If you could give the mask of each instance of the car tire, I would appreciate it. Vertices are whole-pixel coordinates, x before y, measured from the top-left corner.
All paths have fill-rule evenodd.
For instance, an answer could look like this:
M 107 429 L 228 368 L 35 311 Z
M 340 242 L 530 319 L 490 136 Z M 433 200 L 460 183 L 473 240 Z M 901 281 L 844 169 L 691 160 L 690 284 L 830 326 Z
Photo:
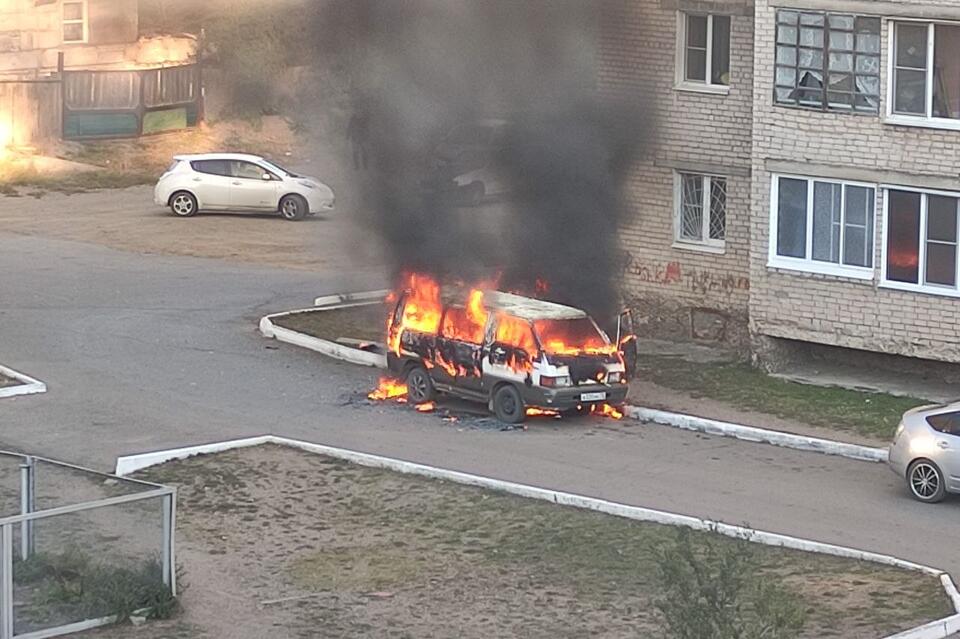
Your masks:
M 428 372 L 423 366 L 417 365 L 411 368 L 406 375 L 407 394 L 407 398 L 410 404 L 422 404 L 434 400 L 436 396 L 436 391 Z
M 481 204 L 485 196 L 485 186 L 483 182 L 475 181 L 466 186 L 466 201 L 468 206 L 475 207 Z
M 307 201 L 301 195 L 291 194 L 281 198 L 278 209 L 282 217 L 287 220 L 292 221 L 300 220 L 309 214 L 309 209 Z
M 496 390 L 493 397 L 493 407 L 494 413 L 498 420 L 505 423 L 512 424 L 520 423 L 525 420 L 526 413 L 526 409 L 519 391 L 512 384 L 505 384 Z
M 185 191 L 177 191 L 169 198 L 169 207 L 172 213 L 179 217 L 190 217 L 196 215 L 198 208 L 198 203 L 196 198 L 192 193 Z
M 937 503 L 944 499 L 946 492 L 945 482 L 943 473 L 935 463 L 926 459 L 918 459 L 911 463 L 906 474 L 907 485 L 912 497 L 917 500 L 926 503 Z

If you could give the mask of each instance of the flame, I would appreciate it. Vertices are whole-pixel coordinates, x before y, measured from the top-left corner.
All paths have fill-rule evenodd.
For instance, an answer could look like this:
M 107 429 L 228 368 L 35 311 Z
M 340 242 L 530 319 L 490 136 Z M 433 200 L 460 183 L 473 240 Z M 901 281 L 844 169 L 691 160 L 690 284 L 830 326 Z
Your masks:
M 390 399 L 397 399 L 402 402 L 406 401 L 407 385 L 395 379 L 385 377 L 381 377 L 378 382 L 378 387 L 367 395 L 368 399 L 382 401 Z
M 388 337 L 387 341 L 389 349 L 399 355 L 401 337 L 404 330 L 409 329 L 425 333 L 434 334 L 438 332 L 442 309 L 440 298 L 440 287 L 436 280 L 427 275 L 412 273 L 406 275 L 404 289 L 406 295 L 401 318 L 391 317 L 388 321 L 387 333 Z
M 590 410 L 591 413 L 609 417 L 616 420 L 623 419 L 624 413 L 609 404 L 603 403 L 605 404 L 591 405 Z
M 549 354 L 560 355 L 612 355 L 618 352 L 618 347 L 608 342 L 593 326 L 588 320 L 565 321 L 545 320 L 537 320 L 534 324 L 544 350 Z
M 418 412 L 430 412 L 434 410 L 436 406 L 435 402 L 431 401 L 420 404 L 416 405 L 415 408 Z
M 552 409 L 543 409 L 532 407 L 528 407 L 526 410 L 526 416 L 558 416 L 560 415 L 559 411 Z

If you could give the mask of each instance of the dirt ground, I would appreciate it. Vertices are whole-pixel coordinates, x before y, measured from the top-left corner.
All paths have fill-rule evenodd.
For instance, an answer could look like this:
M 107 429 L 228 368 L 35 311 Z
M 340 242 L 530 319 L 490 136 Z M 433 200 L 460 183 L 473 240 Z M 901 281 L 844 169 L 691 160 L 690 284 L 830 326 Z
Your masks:
M 94 631 L 85 636 L 107 639 L 136 636 L 145 639 L 202 638 L 323 637 L 625 637 L 652 636 L 660 624 L 651 600 L 655 597 L 654 550 L 675 534 L 672 529 L 441 482 L 376 470 L 272 445 L 169 463 L 144 473 L 144 477 L 179 487 L 178 558 L 185 568 L 184 613 L 175 620 Z M 936 579 L 870 564 L 757 546 L 763 573 L 780 580 L 803 601 L 809 615 L 804 637 L 874 638 L 942 615 L 950 609 Z
M 385 304 L 371 304 L 351 308 L 332 310 L 322 310 L 300 313 L 275 319 L 274 323 L 279 326 L 325 339 L 334 341 L 342 337 L 365 340 L 384 342 L 388 310 Z
M 0 388 L 18 385 L 20 382 L 14 378 L 8 377 L 0 373 Z
M 350 163 L 342 160 L 342 147 L 291 132 L 283 120 L 266 118 L 258 129 L 239 124 L 219 125 L 214 133 L 190 131 L 137 141 L 123 140 L 84 145 L 67 154 L 73 159 L 124 172 L 146 172 L 145 185 L 67 193 L 40 187 L 15 187 L 16 196 L 0 196 L 0 232 L 38 236 L 96 244 L 136 253 L 206 257 L 278 267 L 314 270 L 357 267 L 378 268 L 383 262 L 383 252 L 360 220 L 355 174 Z M 269 155 L 282 164 L 318 178 L 333 187 L 338 201 L 334 213 L 297 222 L 288 222 L 273 214 L 202 214 L 182 220 L 153 203 L 153 183 L 175 154 L 212 150 L 244 151 Z

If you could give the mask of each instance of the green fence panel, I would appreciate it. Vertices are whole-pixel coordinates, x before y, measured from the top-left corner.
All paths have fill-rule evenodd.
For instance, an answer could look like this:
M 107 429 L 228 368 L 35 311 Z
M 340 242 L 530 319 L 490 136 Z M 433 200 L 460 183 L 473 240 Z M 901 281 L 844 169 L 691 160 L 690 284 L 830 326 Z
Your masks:
M 136 136 L 140 133 L 137 115 L 133 113 L 87 113 L 69 113 L 65 115 L 64 130 L 64 138 Z
M 185 108 L 181 107 L 179 108 L 167 109 L 145 113 L 143 119 L 143 134 L 159 133 L 160 132 L 186 128 L 188 125 L 188 114 Z

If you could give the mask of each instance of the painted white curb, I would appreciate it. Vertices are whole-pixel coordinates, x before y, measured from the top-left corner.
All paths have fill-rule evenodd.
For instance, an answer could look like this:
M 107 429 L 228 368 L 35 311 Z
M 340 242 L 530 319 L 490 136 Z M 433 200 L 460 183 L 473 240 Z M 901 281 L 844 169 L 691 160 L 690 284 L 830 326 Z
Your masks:
M 366 351 L 328 340 L 312 336 L 273 324 L 273 319 L 307 312 L 318 312 L 317 308 L 310 308 L 272 314 L 261 318 L 259 325 L 259 330 L 265 337 L 274 339 L 312 350 L 336 359 L 356 364 L 381 368 L 387 368 L 386 355 Z M 327 307 L 321 310 L 333 310 L 368 305 L 376 302 L 370 301 L 339 304 Z
M 322 296 L 315 298 L 314 305 L 318 307 L 323 307 L 338 306 L 354 302 L 364 302 L 383 301 L 390 292 L 389 290 L 378 290 L 352 293 L 344 293 Z
M 716 532 L 731 537 L 745 539 L 756 543 L 865 561 L 921 572 L 939 577 L 955 609 L 960 612 L 960 596 L 950 576 L 941 570 L 886 555 L 769 532 L 754 530 L 747 528 L 664 511 L 630 505 L 435 467 L 397 459 L 271 435 L 256 437 L 121 457 L 117 459 L 115 474 L 121 476 L 168 461 L 266 443 L 281 445 L 352 462 L 361 465 L 448 481 L 594 511 L 635 520 Z M 893 635 L 890 639 L 943 639 L 960 627 L 960 613 Z
M 47 391 L 45 383 L 7 367 L 0 365 L 0 373 L 7 377 L 15 379 L 22 383 L 15 386 L 0 388 L 0 398 L 32 394 L 43 393 Z
M 841 456 L 862 461 L 885 462 L 888 457 L 888 450 L 881 448 L 877 448 L 765 429 L 642 407 L 628 405 L 625 409 L 626 415 L 633 419 L 726 437 L 732 437 L 747 441 L 769 444 L 801 450 Z

